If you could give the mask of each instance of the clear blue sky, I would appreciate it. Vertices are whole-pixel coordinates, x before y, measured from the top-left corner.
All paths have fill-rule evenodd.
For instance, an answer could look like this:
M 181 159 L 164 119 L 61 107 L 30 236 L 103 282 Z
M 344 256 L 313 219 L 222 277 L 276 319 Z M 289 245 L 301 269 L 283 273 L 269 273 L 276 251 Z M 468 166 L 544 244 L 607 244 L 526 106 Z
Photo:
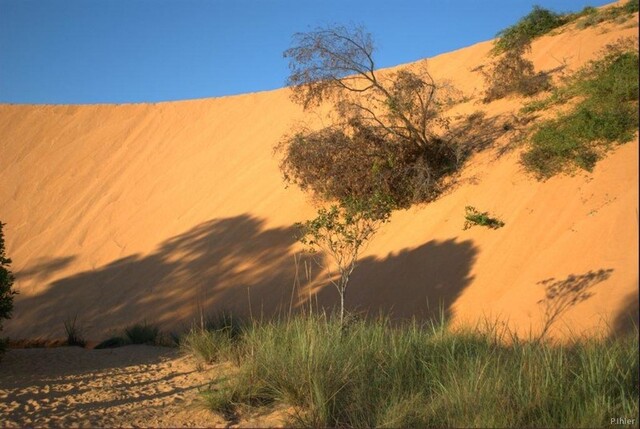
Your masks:
M 499 30 L 515 22 L 536 4 L 560 12 L 579 10 L 586 5 L 599 6 L 609 1 L 567 0 L 312 0 L 0 0 L 0 103 L 119 103 L 200 98 L 266 90 L 282 87 L 288 74 L 288 65 L 281 52 L 290 46 L 292 33 L 332 23 L 364 24 L 373 35 L 378 49 L 376 56 L 378 67 L 392 66 L 464 47 L 494 37 Z

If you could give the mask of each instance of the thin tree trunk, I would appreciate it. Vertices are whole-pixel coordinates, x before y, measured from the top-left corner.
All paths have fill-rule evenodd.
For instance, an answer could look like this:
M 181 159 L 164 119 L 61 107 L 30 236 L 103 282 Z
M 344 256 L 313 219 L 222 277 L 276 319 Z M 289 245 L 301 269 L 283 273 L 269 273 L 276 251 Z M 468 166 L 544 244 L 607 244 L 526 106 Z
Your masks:
M 344 299 L 345 289 L 343 286 L 340 291 L 340 324 L 341 328 L 344 328 Z

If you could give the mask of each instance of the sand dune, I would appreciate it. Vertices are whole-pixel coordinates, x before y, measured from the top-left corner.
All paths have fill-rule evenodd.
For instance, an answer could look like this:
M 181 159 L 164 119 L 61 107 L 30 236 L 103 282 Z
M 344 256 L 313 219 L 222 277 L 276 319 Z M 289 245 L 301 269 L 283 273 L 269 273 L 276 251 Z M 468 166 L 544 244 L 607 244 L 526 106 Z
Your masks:
M 295 122 L 306 119 L 299 107 L 291 103 L 287 89 L 230 97 L 155 104 L 58 106 L 0 105 L 0 220 L 6 222 L 7 254 L 12 258 L 18 292 L 13 319 L 7 322 L 5 333 L 13 337 L 62 337 L 64 320 L 76 315 L 88 338 L 101 339 L 127 325 L 147 319 L 170 331 L 190 324 L 200 313 L 224 309 L 255 314 L 305 307 L 312 291 L 316 303 L 329 305 L 337 300 L 322 271 L 315 266 L 307 279 L 304 256 L 298 263 L 300 284 L 294 288 L 296 272 L 294 257 L 300 250 L 293 237 L 293 223 L 311 217 L 315 210 L 305 194 L 283 185 L 273 147 Z M 524 174 L 519 163 L 519 149 L 506 150 L 507 135 L 473 157 L 455 188 L 432 204 L 397 213 L 372 242 L 354 276 L 347 302 L 350 308 L 392 311 L 397 317 L 428 316 L 442 307 L 455 323 L 473 323 L 484 318 L 498 318 L 522 333 L 539 332 L 548 320 L 548 312 L 559 308 L 552 335 L 608 333 L 626 328 L 627 315 L 638 312 L 638 140 L 615 149 L 591 174 L 557 177 L 542 183 Z M 468 114 L 478 110 L 486 111 L 488 133 L 520 108 L 522 100 L 510 98 L 485 105 L 479 103 L 483 81 L 472 69 L 485 62 L 492 42 L 485 42 L 427 60 L 435 79 L 447 79 L 472 99 L 452 108 L 451 114 Z M 611 24 L 579 31 L 574 28 L 535 41 L 531 57 L 539 70 L 577 69 L 607 44 L 623 36 L 637 37 L 637 26 Z M 462 229 L 466 204 L 497 214 L 507 225 L 500 230 Z M 565 295 L 546 297 L 550 284 L 570 292 L 578 281 L 582 299 L 575 305 L 562 306 Z

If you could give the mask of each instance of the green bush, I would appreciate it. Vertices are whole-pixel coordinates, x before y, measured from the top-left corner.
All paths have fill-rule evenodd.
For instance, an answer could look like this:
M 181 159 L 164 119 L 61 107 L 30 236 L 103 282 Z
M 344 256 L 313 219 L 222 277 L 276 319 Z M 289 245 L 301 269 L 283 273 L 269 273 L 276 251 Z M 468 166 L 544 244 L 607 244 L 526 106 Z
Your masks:
M 0 221 L 0 331 L 2 331 L 2 323 L 3 319 L 9 319 L 11 316 L 13 308 L 13 297 L 16 293 L 12 288 L 14 277 L 8 266 L 13 262 L 6 256 L 5 249 L 5 244 L 3 230 L 4 224 Z M 0 340 L 0 355 L 4 350 L 5 346 L 4 341 Z
M 567 18 L 562 15 L 543 8 L 535 5 L 529 14 L 522 18 L 515 24 L 507 28 L 502 30 L 497 34 L 498 38 L 495 43 L 493 51 L 496 54 L 508 51 L 518 47 L 525 41 L 529 42 L 535 38 L 545 34 L 567 22 Z
M 640 8 L 640 4 L 639 0 L 631 0 L 626 3 L 626 4 L 621 7 L 625 11 L 623 12 L 630 14 L 639 12 Z
M 538 341 L 511 340 L 503 343 L 497 331 L 451 331 L 442 323 L 391 325 L 387 319 L 353 321 L 345 331 L 337 320 L 322 315 L 297 317 L 287 321 L 255 323 L 242 334 L 239 374 L 232 379 L 213 380 L 211 389 L 202 395 L 207 406 L 228 416 L 234 415 L 239 405 L 256 406 L 273 403 L 283 403 L 297 410 L 289 424 L 301 427 L 591 427 L 609 425 L 611 416 L 636 416 L 638 411 L 638 331 L 624 338 L 577 341 L 568 345 L 559 345 Z
M 526 168 L 542 179 L 547 178 L 561 172 L 578 168 L 591 171 L 597 162 L 610 147 L 612 143 L 623 143 L 633 139 L 638 126 L 638 53 L 634 50 L 625 50 L 622 42 L 609 47 L 607 53 L 603 58 L 592 62 L 573 77 L 561 97 L 556 96 L 556 100 L 547 101 L 546 105 L 576 96 L 583 99 L 574 109 L 558 117 L 539 124 L 531 137 L 529 149 L 523 153 L 522 160 Z M 544 101 L 537 105 L 545 105 Z

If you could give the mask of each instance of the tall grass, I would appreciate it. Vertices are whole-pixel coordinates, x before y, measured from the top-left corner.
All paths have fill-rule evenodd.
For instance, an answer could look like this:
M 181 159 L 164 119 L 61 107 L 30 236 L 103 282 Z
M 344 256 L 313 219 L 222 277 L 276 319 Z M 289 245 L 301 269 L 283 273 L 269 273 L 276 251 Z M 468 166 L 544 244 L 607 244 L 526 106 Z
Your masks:
M 66 342 L 68 346 L 74 346 L 85 347 L 86 341 L 83 336 L 81 328 L 77 322 L 77 314 L 72 319 L 70 318 L 64 321 L 64 327 L 67 337 Z
M 253 406 L 275 403 L 287 404 L 297 411 L 291 418 L 291 424 L 304 427 L 447 427 L 591 427 L 608 425 L 611 418 L 622 416 L 633 418 L 638 412 L 638 331 L 626 338 L 577 341 L 569 345 L 558 345 L 537 341 L 499 341 L 496 332 L 466 331 L 451 332 L 442 324 L 392 326 L 386 319 L 353 322 L 345 330 L 335 319 L 321 316 L 302 316 L 286 321 L 255 323 L 247 328 L 236 343 L 240 373 L 231 380 L 224 380 L 203 395 L 210 409 L 229 415 L 240 405 Z

